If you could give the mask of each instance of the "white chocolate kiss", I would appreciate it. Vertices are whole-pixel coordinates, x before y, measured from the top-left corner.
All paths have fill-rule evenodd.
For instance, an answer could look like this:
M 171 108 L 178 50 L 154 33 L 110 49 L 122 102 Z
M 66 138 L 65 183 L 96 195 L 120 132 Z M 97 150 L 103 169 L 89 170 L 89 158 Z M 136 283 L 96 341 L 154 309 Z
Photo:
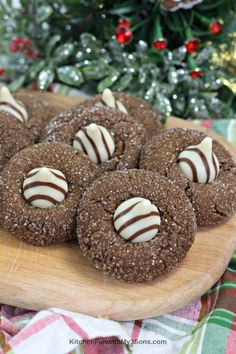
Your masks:
M 25 199 L 33 206 L 40 208 L 51 208 L 56 204 L 62 202 L 65 198 L 68 192 L 68 185 L 66 179 L 64 175 L 61 171 L 48 167 L 42 167 L 40 168 L 36 168 L 30 171 L 26 177 L 23 183 L 23 194 Z
M 178 163 L 180 168 L 182 172 L 186 178 L 193 182 L 200 183 L 204 184 L 212 182 L 218 176 L 220 168 L 218 159 L 212 150 L 212 139 L 209 137 L 205 137 L 201 143 L 195 146 L 189 146 L 183 151 L 179 154 Z
M 104 105 L 112 108 L 116 108 L 120 111 L 126 114 L 128 114 L 127 110 L 123 104 L 120 101 L 116 100 L 111 90 L 107 88 L 103 91 L 102 95 L 101 102 L 97 102 L 96 105 L 96 106 L 100 106 L 99 107 Z
M 14 99 L 8 88 L 4 86 L 0 90 L 0 110 L 3 110 L 9 113 L 19 120 L 19 121 L 23 123 L 27 121 L 28 119 L 28 113 L 23 104 L 23 103 L 20 102 Z
M 111 135 L 105 127 L 93 123 L 78 131 L 73 142 L 73 147 L 84 152 L 94 163 L 99 164 L 103 163 L 111 159 L 113 154 L 115 150 L 115 144 Z
M 155 237 L 159 229 L 161 223 L 160 214 L 158 208 L 148 200 L 144 198 L 139 197 L 135 197 L 127 200 L 119 205 L 114 214 L 113 220 L 115 229 L 121 237 L 128 241 L 135 242 L 146 242 L 150 240 Z

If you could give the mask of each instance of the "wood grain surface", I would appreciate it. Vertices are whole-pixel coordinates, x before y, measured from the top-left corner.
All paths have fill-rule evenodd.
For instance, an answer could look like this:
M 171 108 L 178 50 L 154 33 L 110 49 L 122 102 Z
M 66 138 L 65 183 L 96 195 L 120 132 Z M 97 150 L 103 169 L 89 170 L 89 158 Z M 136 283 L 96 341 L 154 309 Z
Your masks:
M 144 318 L 170 312 L 190 302 L 200 296 L 215 283 L 224 271 L 236 246 L 236 214 L 223 225 L 212 228 L 203 228 L 199 229 L 194 243 L 187 256 L 176 270 L 152 282 L 140 284 L 124 284 L 103 275 L 101 271 L 94 268 L 82 255 L 76 242 L 66 243 L 62 245 L 40 248 L 28 245 L 17 240 L 4 230 L 0 230 L 0 273 L 1 277 L 0 294 L 0 302 L 29 309 L 40 310 L 52 307 L 58 307 L 95 316 L 104 316 L 117 320 L 128 320 Z M 78 102 L 78 98 L 71 98 L 45 93 L 35 93 L 35 95 L 42 97 L 61 109 L 67 108 Z M 166 127 L 185 127 L 206 130 L 196 126 L 191 122 L 171 117 L 167 123 Z M 230 150 L 236 158 L 236 149 L 222 138 L 213 132 L 208 132 Z

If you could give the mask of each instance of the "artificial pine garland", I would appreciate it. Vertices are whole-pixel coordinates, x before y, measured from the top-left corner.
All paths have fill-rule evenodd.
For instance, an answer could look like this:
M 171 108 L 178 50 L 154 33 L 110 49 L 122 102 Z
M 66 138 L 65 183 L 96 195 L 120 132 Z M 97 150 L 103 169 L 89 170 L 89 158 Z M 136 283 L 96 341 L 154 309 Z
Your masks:
M 7 81 L 11 82 L 11 88 L 15 90 L 36 81 L 38 89 L 47 90 L 53 82 L 60 82 L 71 86 L 100 92 L 107 87 L 117 91 L 125 91 L 144 98 L 153 104 L 164 117 L 171 113 L 184 118 L 207 118 L 236 117 L 234 86 L 225 83 L 232 82 L 232 62 L 235 66 L 235 57 L 231 61 L 231 70 L 227 72 L 227 67 L 217 64 L 212 58 L 223 43 L 225 47 L 224 53 L 232 48 L 235 31 L 235 18 L 236 2 L 229 0 L 143 0 L 139 1 L 131 0 L 115 2 L 110 0 L 104 1 L 69 0 L 65 1 L 21 0 L 21 8 L 15 9 L 10 1 L 0 0 L 0 32 L 1 38 L 0 49 L 3 54 L 0 58 L 0 75 Z

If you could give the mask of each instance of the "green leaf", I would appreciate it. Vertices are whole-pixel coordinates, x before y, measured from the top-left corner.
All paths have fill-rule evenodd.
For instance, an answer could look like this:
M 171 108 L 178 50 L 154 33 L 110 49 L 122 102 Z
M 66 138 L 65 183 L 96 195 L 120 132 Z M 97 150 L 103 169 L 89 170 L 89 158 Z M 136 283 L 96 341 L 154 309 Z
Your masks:
M 39 72 L 40 71 L 44 68 L 45 64 L 45 61 L 43 60 L 38 62 L 37 62 L 32 65 L 29 71 L 29 78 L 32 80 L 34 80 Z
M 96 37 L 89 33 L 82 33 L 80 37 L 80 39 L 82 46 L 86 48 L 87 47 L 88 47 L 93 44 L 96 43 L 97 40 Z
M 46 5 L 39 7 L 37 10 L 37 16 L 35 18 L 38 23 L 40 23 L 44 21 L 48 18 L 50 17 L 53 12 L 53 8 L 52 7 L 48 5 Z
M 57 47 L 53 54 L 53 59 L 54 63 L 60 63 L 67 59 L 73 52 L 74 50 L 74 45 L 71 43 L 66 43 Z
M 20 88 L 24 83 L 26 79 L 26 77 L 27 76 L 23 75 L 21 76 L 12 82 L 10 82 L 12 83 L 8 86 L 10 91 L 14 92 Z
M 112 86 L 116 81 L 119 77 L 119 75 L 120 75 L 118 71 L 113 71 L 112 74 L 107 77 L 100 82 L 97 87 L 97 91 L 99 92 L 103 92 L 105 88 L 108 88 Z
M 54 70 L 50 68 L 47 68 L 43 70 L 39 73 L 38 82 L 38 86 L 40 89 L 41 90 L 46 90 L 53 81 L 55 76 L 55 74 Z
M 129 85 L 132 79 L 133 79 L 133 75 L 128 73 L 124 75 L 123 75 L 120 80 L 117 81 L 119 82 L 114 83 L 116 84 L 112 86 L 112 87 L 114 91 L 122 91 L 126 89 Z
M 98 62 L 97 65 L 93 64 L 94 65 L 87 65 L 82 67 L 81 70 L 87 81 L 88 80 L 98 80 L 103 78 L 108 75 L 110 71 L 110 67 L 107 65 L 106 67 L 105 65 L 101 66 Z
M 64 83 L 71 85 L 80 86 L 83 82 L 83 76 L 80 70 L 74 66 L 65 66 L 57 69 L 57 73 L 59 80 L 63 82 Z
M 59 35 L 53 35 L 50 39 L 47 45 L 46 50 L 46 55 L 49 56 L 54 48 L 57 42 L 59 42 L 61 40 L 61 36 Z

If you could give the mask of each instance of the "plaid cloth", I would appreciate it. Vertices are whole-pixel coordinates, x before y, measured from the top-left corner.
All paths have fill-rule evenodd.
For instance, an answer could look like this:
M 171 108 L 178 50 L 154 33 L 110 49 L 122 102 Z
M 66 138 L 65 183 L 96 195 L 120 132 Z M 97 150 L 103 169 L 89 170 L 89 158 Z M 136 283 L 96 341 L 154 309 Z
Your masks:
M 128 353 L 143 354 L 147 353 L 152 354 L 201 354 L 236 354 L 236 252 L 235 252 L 229 265 L 219 281 L 204 295 L 190 304 L 172 313 L 143 320 L 130 321 L 118 323 L 104 318 L 100 319 L 55 308 L 37 313 L 5 305 L 0 305 L 0 354 L 111 354 L 124 354 Z M 224 136 L 231 142 L 236 145 L 236 120 L 209 120 L 195 121 L 195 123 L 210 128 Z M 64 93 L 69 93 L 66 88 L 58 87 Z

